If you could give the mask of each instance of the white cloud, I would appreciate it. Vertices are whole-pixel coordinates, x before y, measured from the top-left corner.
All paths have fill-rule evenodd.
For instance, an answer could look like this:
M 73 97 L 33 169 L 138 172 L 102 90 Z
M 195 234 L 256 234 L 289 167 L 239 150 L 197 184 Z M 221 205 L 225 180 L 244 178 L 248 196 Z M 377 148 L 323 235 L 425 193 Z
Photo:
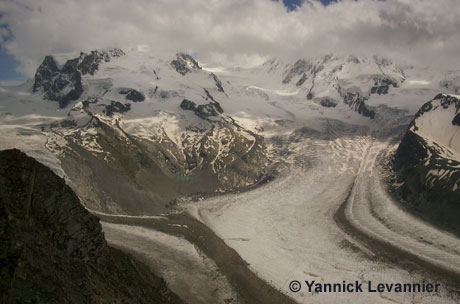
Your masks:
M 31 76 L 42 59 L 46 54 L 82 51 L 110 47 L 125 47 L 146 44 L 157 50 L 166 52 L 187 51 L 197 52 L 202 60 L 219 60 L 227 63 L 246 64 L 260 63 L 261 59 L 273 56 L 306 57 L 330 53 L 377 54 L 399 59 L 406 59 L 458 68 L 460 64 L 458 53 L 460 46 L 460 0 L 389 0 L 385 1 L 367 0 L 347 0 L 325 7 L 316 1 L 307 2 L 295 11 L 288 13 L 282 3 L 269 0 L 140 0 L 133 1 L 117 0 L 100 1 L 88 0 L 11 0 L 0 2 L 0 11 L 4 13 L 0 22 L 8 24 L 14 38 L 2 43 L 21 63 L 21 71 Z M 4 40 L 5 31 L 0 31 L 0 41 Z

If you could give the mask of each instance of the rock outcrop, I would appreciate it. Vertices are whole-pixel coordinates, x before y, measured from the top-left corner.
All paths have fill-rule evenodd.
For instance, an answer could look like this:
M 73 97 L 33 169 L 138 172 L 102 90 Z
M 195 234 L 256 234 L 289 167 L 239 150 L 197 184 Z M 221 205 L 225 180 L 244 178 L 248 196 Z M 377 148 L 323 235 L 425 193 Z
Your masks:
M 320 105 L 324 107 L 329 107 L 327 108 L 335 107 L 337 106 L 337 102 L 335 100 L 331 98 L 325 97 L 320 100 Z
M 37 70 L 35 77 L 33 88 L 33 92 L 43 92 L 44 98 L 50 100 L 58 102 L 60 107 L 64 108 L 72 101 L 76 100 L 82 95 L 83 91 L 82 76 L 87 74 L 92 75 L 97 71 L 101 63 L 110 61 L 114 57 L 119 57 L 124 55 L 123 51 L 119 49 L 114 49 L 107 52 L 93 51 L 89 54 L 81 53 L 79 57 L 69 60 L 59 69 L 58 65 L 52 56 L 46 56 L 42 63 Z
M 365 102 L 366 100 L 366 96 L 365 98 L 359 88 L 352 87 L 345 90 L 339 87 L 338 90 L 339 94 L 343 97 L 343 102 L 349 106 L 353 110 L 366 117 L 372 119 L 376 116 L 375 111 L 369 109 Z
M 129 111 L 131 107 L 131 104 L 127 103 L 128 104 L 123 104 L 117 101 L 111 101 L 111 103 L 110 104 L 105 106 L 104 114 L 111 117 L 115 113 L 125 113 Z
M 182 75 L 186 75 L 188 73 L 192 72 L 192 70 L 199 70 L 203 69 L 201 67 L 195 59 L 191 56 L 187 54 L 183 53 L 179 53 L 177 54 L 176 55 L 176 59 L 175 59 L 171 61 L 171 65 L 176 71 Z
M 3 303 L 181 303 L 177 296 L 168 290 L 164 281 L 154 276 L 145 265 L 107 245 L 98 218 L 90 214 L 80 203 L 79 199 L 63 180 L 46 167 L 18 150 L 6 150 L 0 152 L 0 231 L 1 235 L 0 250 L 1 277 L 0 284 Z
M 199 117 L 203 119 L 207 120 L 211 117 L 214 117 L 218 115 L 223 113 L 223 109 L 222 108 L 218 102 L 212 101 L 211 103 L 200 105 L 196 105 L 196 103 L 187 99 L 185 99 L 181 102 L 180 107 L 184 110 L 188 110 L 192 111 Z
M 374 84 L 371 88 L 370 94 L 374 94 L 383 95 L 388 93 L 390 86 L 394 87 L 395 88 L 399 86 L 398 82 L 394 79 L 380 75 L 375 75 L 373 78 Z
M 157 115 L 167 115 L 173 120 L 185 115 L 190 111 L 193 115 L 187 115 L 192 123 L 188 125 L 176 135 L 162 126 L 148 127 L 146 134 L 131 134 L 125 129 L 124 114 L 140 104 L 136 103 L 126 103 L 105 98 L 90 98 L 76 104 L 65 118 L 43 129 L 50 134 L 46 147 L 59 157 L 62 167 L 69 179 L 69 184 L 78 194 L 84 204 L 94 210 L 111 213 L 122 213 L 136 215 L 164 213 L 177 198 L 184 196 L 192 196 L 243 189 L 257 183 L 262 179 L 267 163 L 266 147 L 263 138 L 240 126 L 230 117 L 225 114 L 219 102 L 205 89 L 205 96 L 201 96 L 203 105 L 185 98 L 177 107 L 180 115 L 161 113 Z
M 119 92 L 120 94 L 125 95 L 125 98 L 134 102 L 140 102 L 145 100 L 145 98 L 144 94 L 134 89 L 120 89 Z
M 212 77 L 215 83 L 218 90 L 219 91 L 223 93 L 225 93 L 222 83 L 219 79 L 214 73 L 210 73 L 210 77 Z
M 397 191 L 410 207 L 435 222 L 447 228 L 455 229 L 460 233 L 460 225 L 458 220 L 460 216 L 460 129 L 456 122 L 456 118 L 460 110 L 460 100 L 455 97 L 448 95 L 439 94 L 432 100 L 424 104 L 415 116 L 403 138 L 395 154 L 393 165 L 396 174 L 398 187 Z
M 302 59 L 298 59 L 294 64 L 290 70 L 288 71 L 286 75 L 282 81 L 282 83 L 286 84 L 291 82 L 290 81 L 295 77 L 300 75 L 304 76 L 300 79 L 304 79 L 299 85 L 303 84 L 303 83 L 306 79 L 306 75 L 305 73 L 309 71 L 313 68 L 313 66 L 309 61 Z

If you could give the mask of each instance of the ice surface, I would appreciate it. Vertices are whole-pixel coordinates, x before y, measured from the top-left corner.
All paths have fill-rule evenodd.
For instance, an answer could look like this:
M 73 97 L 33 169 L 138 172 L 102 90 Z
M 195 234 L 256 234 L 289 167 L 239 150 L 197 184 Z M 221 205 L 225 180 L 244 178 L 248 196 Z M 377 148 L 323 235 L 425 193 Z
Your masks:
M 426 281 L 423 275 L 374 259 L 371 251 L 338 228 L 333 218 L 337 209 L 347 196 L 353 184 L 352 205 L 347 210 L 348 217 L 357 225 L 375 237 L 383 239 L 431 261 L 435 260 L 442 267 L 460 267 L 460 240 L 446 233 L 442 232 L 403 212 L 389 198 L 380 182 L 375 161 L 380 152 L 389 146 L 384 142 L 376 142 L 370 137 L 351 137 L 328 141 L 308 140 L 298 146 L 296 154 L 307 155 L 313 159 L 313 167 L 307 168 L 293 165 L 287 175 L 248 193 L 228 195 L 188 205 L 189 212 L 209 226 L 244 258 L 256 273 L 282 291 L 303 303 L 384 303 L 388 302 L 405 303 L 415 301 L 419 303 L 455 303 L 455 299 L 448 298 L 444 289 L 439 295 L 426 295 L 402 293 L 362 294 L 308 293 L 304 291 L 294 294 L 289 291 L 288 285 L 291 280 L 314 280 L 323 282 L 366 281 L 389 283 L 401 282 L 405 283 Z M 372 214 L 373 209 L 383 220 L 377 220 Z
M 145 263 L 158 275 L 165 279 L 170 289 L 177 294 L 184 300 L 199 304 L 216 303 L 224 303 L 225 299 L 236 298 L 235 293 L 231 287 L 225 276 L 222 275 L 213 261 L 200 252 L 190 243 L 184 239 L 141 227 L 103 223 L 103 230 L 106 238 L 111 245 L 131 252 L 139 258 Z

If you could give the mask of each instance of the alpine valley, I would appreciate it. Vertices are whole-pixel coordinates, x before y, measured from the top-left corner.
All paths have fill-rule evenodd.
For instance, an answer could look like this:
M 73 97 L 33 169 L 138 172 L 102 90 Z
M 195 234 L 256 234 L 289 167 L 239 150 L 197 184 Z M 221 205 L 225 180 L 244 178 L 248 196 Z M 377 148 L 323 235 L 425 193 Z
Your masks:
M 53 54 L 45 57 L 33 78 L 20 85 L 0 87 L 0 149 L 20 149 L 30 157 L 13 150 L 1 153 L 17 162 L 22 159 L 26 164 L 23 182 L 26 215 L 35 210 L 29 206 L 43 203 L 35 196 L 50 182 L 65 188 L 66 198 L 62 202 L 53 194 L 61 209 L 76 200 L 88 210 L 71 206 L 79 215 L 67 219 L 77 231 L 91 230 L 98 249 L 94 259 L 100 256 L 127 263 L 122 251 L 134 256 L 165 280 L 168 286 L 182 301 L 190 303 L 384 303 L 459 303 L 460 288 L 460 70 L 447 71 L 395 62 L 388 58 L 330 54 L 313 58 L 286 59 L 272 58 L 259 66 L 250 68 L 232 67 L 202 61 L 188 53 L 163 54 L 150 47 L 141 46 L 128 49 L 110 49 L 70 54 Z M 425 280 L 443 283 L 439 293 L 408 294 L 391 292 L 354 294 L 291 292 L 288 287 L 291 280 L 338 282 L 346 281 L 419 283 Z M 147 275 L 143 266 L 134 266 L 147 280 L 158 280 L 160 293 L 171 302 L 178 301 L 158 278 Z M 100 225 L 86 211 L 100 218 L 109 247 L 96 231 Z M 13 212 L 2 189 L 0 199 L 5 215 Z M 35 169 L 46 174 L 41 182 L 28 182 Z M 110 263 L 100 258 L 96 264 L 106 269 Z M 2 187 L 15 182 L 2 175 Z M 8 171 L 6 162 L 2 159 L 0 170 Z M 41 163 L 33 166 L 31 156 Z M 5 220 L 14 228 L 12 217 Z M 50 168 L 54 174 L 45 170 L 42 164 Z

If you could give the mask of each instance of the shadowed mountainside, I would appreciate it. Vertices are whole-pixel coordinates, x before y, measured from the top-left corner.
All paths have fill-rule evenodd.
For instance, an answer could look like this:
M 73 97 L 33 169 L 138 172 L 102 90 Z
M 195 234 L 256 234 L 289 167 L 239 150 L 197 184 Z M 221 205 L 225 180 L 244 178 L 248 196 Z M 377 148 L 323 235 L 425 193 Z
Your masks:
M 80 203 L 78 198 L 63 180 L 46 167 L 17 149 L 0 151 L 0 227 L 1 303 L 182 303 L 177 296 L 170 291 L 163 280 L 153 275 L 146 266 L 127 255 L 107 245 L 98 218 L 90 214 Z

